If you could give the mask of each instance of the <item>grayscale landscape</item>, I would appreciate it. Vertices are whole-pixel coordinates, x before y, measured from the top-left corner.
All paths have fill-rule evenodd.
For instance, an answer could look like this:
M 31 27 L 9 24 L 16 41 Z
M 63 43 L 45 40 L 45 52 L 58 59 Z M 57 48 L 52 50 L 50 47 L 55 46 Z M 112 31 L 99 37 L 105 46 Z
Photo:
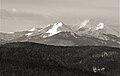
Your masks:
M 120 76 L 120 33 L 119 12 L 119 0 L 63 0 L 0 0 L 0 76 Z

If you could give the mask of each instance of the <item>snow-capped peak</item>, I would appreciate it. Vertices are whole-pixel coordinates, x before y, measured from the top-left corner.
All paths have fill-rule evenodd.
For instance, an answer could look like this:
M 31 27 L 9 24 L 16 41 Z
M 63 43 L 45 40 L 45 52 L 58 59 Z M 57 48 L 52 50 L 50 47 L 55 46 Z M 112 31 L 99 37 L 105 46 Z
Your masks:
M 104 28 L 104 23 L 99 23 L 96 28 L 96 30 L 100 30 Z
M 56 34 L 60 32 L 62 32 L 57 29 L 63 25 L 63 23 L 61 22 L 59 23 L 55 23 L 52 28 L 47 31 L 46 33 L 49 33 L 49 36 L 55 35 Z
M 55 23 L 50 25 L 46 25 L 48 26 L 44 28 L 41 30 L 42 35 L 40 36 L 43 38 L 49 37 L 59 33 L 62 32 L 72 31 L 69 27 L 62 22 L 58 22 L 60 23 Z

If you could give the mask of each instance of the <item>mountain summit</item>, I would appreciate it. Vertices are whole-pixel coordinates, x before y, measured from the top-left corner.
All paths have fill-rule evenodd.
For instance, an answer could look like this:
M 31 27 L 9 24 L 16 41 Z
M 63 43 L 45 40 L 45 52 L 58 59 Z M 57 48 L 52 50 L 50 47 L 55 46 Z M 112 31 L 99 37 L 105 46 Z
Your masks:
M 103 31 L 105 26 L 106 25 L 102 22 L 96 22 L 96 21 L 92 19 L 88 19 L 84 21 L 80 24 L 80 25 L 78 30 L 79 34 L 87 34 L 92 35 L 96 33 L 96 32 L 100 32 Z M 100 31 L 100 30 L 101 30 L 102 31 Z
M 70 31 L 72 30 L 66 25 L 62 22 L 58 22 L 60 23 L 56 23 L 51 25 L 47 25 L 47 27 L 46 27 L 40 31 L 42 34 L 43 39 L 44 38 L 52 36 L 61 32 L 65 32 Z

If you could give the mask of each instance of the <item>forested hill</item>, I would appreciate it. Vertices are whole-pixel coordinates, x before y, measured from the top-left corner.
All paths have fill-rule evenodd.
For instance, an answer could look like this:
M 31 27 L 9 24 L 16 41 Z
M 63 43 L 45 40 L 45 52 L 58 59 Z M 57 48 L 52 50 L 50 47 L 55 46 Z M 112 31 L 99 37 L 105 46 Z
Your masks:
M 54 46 L 41 44 L 26 42 L 18 42 L 14 43 L 10 43 L 6 44 L 0 46 L 0 75 L 3 76 L 44 76 L 119 76 L 120 74 L 120 48 L 107 47 L 101 46 L 70 46 L 72 47 L 64 46 Z

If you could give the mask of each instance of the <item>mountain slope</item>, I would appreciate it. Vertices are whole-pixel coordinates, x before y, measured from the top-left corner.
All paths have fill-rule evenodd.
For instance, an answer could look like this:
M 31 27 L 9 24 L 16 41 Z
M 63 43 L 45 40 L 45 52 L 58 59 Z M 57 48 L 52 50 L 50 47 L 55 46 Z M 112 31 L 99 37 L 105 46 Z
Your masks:
M 120 38 L 117 37 L 113 35 L 113 38 L 111 34 L 110 36 L 107 34 L 101 34 L 98 39 L 98 37 L 94 37 L 90 35 L 84 35 L 80 36 L 76 34 L 73 32 L 61 32 L 59 33 L 58 33 L 52 36 L 44 38 L 40 36 L 43 34 L 39 34 L 34 36 L 29 37 L 23 36 L 19 38 L 13 40 L 13 42 L 25 42 L 25 41 L 29 42 L 33 42 L 46 44 L 50 45 L 63 46 L 92 46 L 90 45 L 99 46 L 107 46 L 116 47 L 120 47 L 120 43 L 119 42 Z
M 79 36 L 74 33 L 70 32 L 61 32 L 59 33 L 49 37 L 43 38 L 40 37 L 40 35 L 37 35 L 32 37 L 28 40 L 26 40 L 30 42 L 34 42 L 41 43 L 50 45 L 63 46 L 76 46 L 77 44 L 76 43 L 78 39 L 76 38 L 79 37 Z
M 0 45 L 6 43 L 6 41 L 2 39 L 0 39 Z
M 4 33 L 0 32 L 0 38 L 3 39 L 7 41 L 13 40 L 24 36 L 29 37 L 29 35 L 33 35 L 33 34 L 37 35 L 38 33 L 41 29 L 42 28 L 34 28 L 32 29 L 27 31 L 23 31 L 13 32 Z
M 6 40 L 6 41 L 13 40 L 13 39 L 21 37 L 27 33 L 30 33 L 30 31 L 19 31 L 21 32 L 16 32 L 4 33 L 0 33 L 0 38 Z

